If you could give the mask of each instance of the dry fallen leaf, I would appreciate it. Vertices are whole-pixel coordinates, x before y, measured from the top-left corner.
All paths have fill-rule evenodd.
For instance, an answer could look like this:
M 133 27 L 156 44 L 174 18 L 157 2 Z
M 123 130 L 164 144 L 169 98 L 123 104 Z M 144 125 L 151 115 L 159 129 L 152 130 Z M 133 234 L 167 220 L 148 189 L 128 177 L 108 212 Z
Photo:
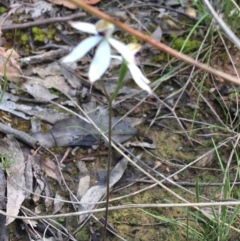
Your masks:
M 82 199 L 81 198 L 86 192 L 89 188 L 90 184 L 90 175 L 88 170 L 86 166 L 86 163 L 82 161 L 77 162 L 77 164 L 80 173 L 79 182 L 78 186 L 77 195 L 78 200 Z
M 85 210 L 92 210 L 96 207 L 95 203 L 99 201 L 103 197 L 106 192 L 106 183 L 99 183 L 95 185 L 88 189 L 82 197 L 79 203 L 78 210 L 79 212 Z M 123 159 L 119 161 L 115 167 L 111 170 L 109 182 L 109 188 L 111 189 L 113 185 L 115 185 L 121 178 L 124 173 L 126 168 L 127 168 L 128 161 L 125 157 Z M 78 221 L 79 224 L 83 222 L 89 215 L 90 214 L 84 214 L 79 216 Z
M 58 181 L 58 182 L 61 186 L 61 179 L 62 181 L 61 175 L 59 169 L 57 165 L 54 161 L 49 158 L 47 158 L 44 160 L 41 159 L 40 164 L 41 170 L 44 171 L 44 172 L 47 176 L 52 178 Z
M 34 1 L 36 2 L 32 4 L 31 3 L 27 4 L 23 4 L 20 2 L 16 4 L 16 8 L 14 9 L 17 13 L 18 14 L 26 15 L 30 15 L 32 19 L 36 19 L 40 17 L 45 13 L 49 13 L 51 12 L 53 8 L 52 9 L 52 4 L 48 3 L 43 0 L 38 1 Z
M 21 75 L 21 70 L 19 65 L 17 61 L 18 58 L 20 57 L 14 49 L 10 49 L 6 50 L 5 48 L 1 47 L 0 48 L 0 75 L 3 76 L 5 71 L 5 73 L 8 79 L 16 83 L 18 83 L 20 79 L 19 76 L 20 73 Z
M 51 94 L 49 90 L 44 86 L 37 84 L 34 85 L 34 84 L 29 85 L 28 83 L 24 83 L 22 86 L 25 90 L 27 92 L 35 98 L 35 99 L 40 100 L 52 100 L 58 98 L 58 96 L 54 94 Z
M 4 159 L 6 171 L 8 176 L 7 177 L 7 213 L 6 226 L 16 219 L 10 216 L 17 216 L 19 212 L 21 205 L 25 198 L 25 179 L 24 172 L 25 168 L 24 157 L 19 144 L 12 136 L 8 136 L 1 140 L 0 141 L 0 154 Z

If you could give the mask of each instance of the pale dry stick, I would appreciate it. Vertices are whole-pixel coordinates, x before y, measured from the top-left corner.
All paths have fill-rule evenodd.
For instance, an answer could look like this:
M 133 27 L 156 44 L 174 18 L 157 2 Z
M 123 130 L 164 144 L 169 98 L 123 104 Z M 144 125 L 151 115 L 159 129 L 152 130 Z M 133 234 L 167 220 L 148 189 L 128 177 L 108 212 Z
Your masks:
M 237 3 L 233 0 L 229 0 L 232 2 L 239 12 L 240 12 L 240 8 Z
M 84 1 L 78 0 L 72 0 L 70 1 L 74 3 L 78 6 L 84 9 L 88 12 L 115 25 L 130 34 L 134 36 L 139 38 L 145 42 L 149 43 L 150 45 L 171 55 L 191 65 L 193 65 L 212 74 L 229 81 L 238 85 L 240 85 L 240 80 L 237 78 L 221 71 L 219 71 L 207 65 L 195 60 L 190 57 L 179 52 L 169 47 L 162 43 L 157 41 L 130 27 L 125 24 L 113 19 L 108 15 L 97 9 L 91 6 L 86 4 Z
M 197 186 L 202 187 L 216 187 L 223 186 L 223 183 L 217 182 L 211 183 L 213 182 L 201 182 L 197 184 L 199 185 Z M 181 182 L 178 181 L 175 183 L 183 186 L 193 187 L 196 187 L 196 183 L 194 182 Z M 155 183 L 151 180 L 134 179 L 133 181 L 136 183 L 141 183 L 151 184 Z M 234 181 L 233 182 L 229 182 L 229 184 L 234 185 L 240 185 L 240 182 Z M 210 201 L 212 201 L 207 198 L 204 198 L 203 196 L 203 200 Z M 124 187 L 117 189 L 117 191 L 120 190 L 124 189 Z M 230 199 L 224 199 L 225 200 L 232 200 Z M 237 200 L 238 199 L 231 199 L 233 200 Z M 120 200 L 121 198 L 123 196 L 120 196 Z M 131 196 L 131 194 L 128 195 Z M 220 201 L 223 201 L 223 198 L 222 200 Z M 221 170 L 216 170 L 219 171 Z M 171 185 L 173 186 L 172 183 Z M 168 185 L 167 183 L 166 185 Z M 127 185 L 126 187 L 128 187 Z
M 219 30 L 218 33 L 222 42 L 224 46 L 228 56 L 230 60 L 235 73 L 238 78 L 240 78 L 238 72 L 236 68 L 233 60 L 230 53 L 229 52 L 228 48 L 225 41 L 222 36 L 221 32 Z M 236 99 L 235 97 L 236 101 L 236 113 L 239 113 L 239 109 L 238 94 L 236 94 Z M 232 121 L 232 126 L 233 124 L 238 117 L 238 115 L 235 115 L 234 119 Z M 237 92 L 235 87 L 234 86 L 234 90 Z
M 44 231 L 43 235 L 43 239 L 44 241 L 46 237 L 46 233 L 50 225 L 47 225 Z
M 222 202 L 215 202 L 195 203 L 171 203 L 155 204 L 151 203 L 141 204 L 132 204 L 115 206 L 109 207 L 109 211 L 118 210 L 128 209 L 135 208 L 165 208 L 186 207 L 192 207 L 194 208 L 220 206 L 229 206 L 231 205 L 236 206 L 240 205 L 240 201 L 226 201 Z M 0 214 L 17 219 L 26 220 L 50 219 L 53 218 L 62 218 L 66 217 L 77 216 L 85 214 L 94 213 L 104 212 L 106 208 L 97 208 L 99 209 L 92 210 L 88 210 L 77 212 L 62 214 L 46 215 L 30 217 L 26 217 L 20 216 L 10 215 L 5 212 L 1 210 L 0 209 Z M 231 226 L 233 230 L 238 231 L 236 232 L 240 233 L 240 230 L 236 228 Z M 212 216 L 206 213 L 206 217 L 212 218 Z M 197 209 L 201 211 L 203 210 L 199 209 Z M 225 225 L 229 226 L 228 224 Z
M 192 120 L 181 117 L 178 118 L 182 121 L 189 122 L 193 122 L 197 124 L 206 126 L 207 128 L 214 127 L 216 126 L 214 124 L 210 124 L 206 122 Z M 158 116 L 157 120 L 162 119 L 171 119 L 174 117 L 172 116 L 165 116 L 167 115 L 159 117 Z M 239 132 L 231 131 L 231 133 L 237 134 Z
M 31 56 L 25 57 L 18 59 L 20 66 L 30 65 L 42 64 L 47 62 L 54 61 L 57 59 L 59 59 L 66 55 L 70 52 L 72 48 L 64 46 L 65 47 L 59 47 L 59 49 L 55 50 L 51 50 L 40 54 Z M 25 76 L 17 75 L 20 77 L 24 77 Z M 29 78 L 31 78 L 30 76 Z
M 235 175 L 235 179 L 234 177 L 233 183 L 230 183 L 231 187 L 230 186 L 230 191 L 232 194 L 232 190 L 236 184 L 237 185 L 238 185 L 238 181 L 237 180 L 239 177 L 239 168 L 236 168 L 237 169 Z M 237 158 L 238 167 L 239 167 L 239 161 Z M 239 145 L 239 143 L 236 144 Z
M 81 17 L 86 16 L 86 13 L 81 12 L 81 13 L 72 14 L 72 15 L 64 17 L 60 17 L 45 19 L 40 20 L 36 21 L 19 24 L 3 25 L 1 29 L 2 30 L 20 29 L 23 29 L 35 26 L 43 25 L 53 23 L 66 22 L 71 20 L 77 18 Z
M 73 148 L 68 147 L 64 154 L 64 155 L 59 162 L 60 163 L 62 164 L 68 156 L 70 152 L 72 149 Z
M 231 152 L 227 165 L 227 167 L 225 169 L 225 173 L 223 182 L 224 184 L 227 179 L 227 173 L 229 169 L 230 171 L 230 162 L 231 162 L 233 157 L 235 153 L 235 151 L 239 142 L 240 138 L 240 134 L 239 134 L 235 143 L 232 151 Z M 229 193 L 232 193 L 232 189 L 233 189 L 236 183 L 236 181 L 238 177 L 239 172 L 239 168 L 238 167 L 235 175 L 234 183 L 233 181 L 232 185 L 230 182 L 229 185 L 231 184 L 231 186 L 229 190 Z M 222 192 L 223 194 L 223 189 Z
M 236 45 L 239 50 L 240 48 L 240 41 L 239 39 L 234 33 L 227 25 L 218 15 L 208 0 L 203 0 L 203 1 L 207 7 L 210 12 L 212 16 L 219 25 L 223 31 L 224 31 L 226 35 L 230 40 L 231 41 Z

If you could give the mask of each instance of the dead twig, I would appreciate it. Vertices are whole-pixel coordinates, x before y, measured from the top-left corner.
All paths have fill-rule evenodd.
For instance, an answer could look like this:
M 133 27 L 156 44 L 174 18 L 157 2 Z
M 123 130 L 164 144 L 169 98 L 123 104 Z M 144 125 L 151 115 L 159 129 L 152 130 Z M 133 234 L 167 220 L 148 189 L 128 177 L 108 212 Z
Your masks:
M 35 149 L 38 144 L 38 141 L 34 138 L 24 132 L 14 129 L 0 122 L 0 132 L 6 134 L 10 134 L 14 136 L 15 138 L 22 141 Z
M 81 17 L 86 16 L 86 14 L 85 12 L 81 12 L 79 13 L 73 14 L 69 16 L 65 17 L 60 17 L 45 19 L 37 21 L 30 22 L 21 24 L 15 24 L 7 25 L 3 25 L 1 29 L 2 31 L 6 30 L 17 29 L 22 29 L 31 27 L 36 26 L 48 24 L 52 23 L 65 22 L 69 21 L 73 19 Z

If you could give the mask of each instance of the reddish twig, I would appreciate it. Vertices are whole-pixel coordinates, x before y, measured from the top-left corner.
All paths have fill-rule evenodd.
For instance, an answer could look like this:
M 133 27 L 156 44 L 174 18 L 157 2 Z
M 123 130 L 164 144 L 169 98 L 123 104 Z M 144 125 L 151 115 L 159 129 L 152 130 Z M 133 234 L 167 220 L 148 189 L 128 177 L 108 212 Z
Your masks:
M 132 28 L 127 25 L 116 20 L 111 17 L 98 9 L 86 4 L 84 1 L 80 0 L 70 0 L 78 6 L 84 9 L 88 12 L 100 18 L 112 23 L 126 32 L 137 37 L 145 42 L 146 42 L 152 46 L 173 56 L 191 65 L 195 66 L 212 74 L 226 80 L 235 84 L 240 85 L 240 80 L 236 77 L 232 76 L 221 71 L 215 69 L 207 65 L 195 60 L 194 59 L 175 50 L 162 43 L 157 41 L 146 35 Z

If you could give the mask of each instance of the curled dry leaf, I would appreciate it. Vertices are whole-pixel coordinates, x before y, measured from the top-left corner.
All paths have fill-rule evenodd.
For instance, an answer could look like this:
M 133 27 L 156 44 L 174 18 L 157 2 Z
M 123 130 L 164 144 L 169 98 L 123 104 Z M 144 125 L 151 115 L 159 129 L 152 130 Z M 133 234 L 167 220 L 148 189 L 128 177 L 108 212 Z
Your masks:
M 99 183 L 95 185 L 88 189 L 82 197 L 79 203 L 78 211 L 91 210 L 92 210 L 96 207 L 95 203 L 99 201 L 106 193 L 106 187 L 107 189 L 106 183 Z M 122 158 L 112 170 L 111 170 L 109 182 L 109 188 L 111 189 L 121 178 L 125 171 L 127 167 L 128 161 L 126 158 Z M 90 214 L 84 214 L 79 216 L 78 221 L 79 224 L 83 222 L 89 215 Z
M 0 48 L 0 75 L 3 76 L 5 71 L 5 73 L 8 79 L 16 83 L 18 83 L 20 79 L 18 75 L 22 73 L 19 65 L 17 61 L 17 59 L 20 57 L 14 49 L 10 49 L 6 50 L 5 48 L 1 47 Z

